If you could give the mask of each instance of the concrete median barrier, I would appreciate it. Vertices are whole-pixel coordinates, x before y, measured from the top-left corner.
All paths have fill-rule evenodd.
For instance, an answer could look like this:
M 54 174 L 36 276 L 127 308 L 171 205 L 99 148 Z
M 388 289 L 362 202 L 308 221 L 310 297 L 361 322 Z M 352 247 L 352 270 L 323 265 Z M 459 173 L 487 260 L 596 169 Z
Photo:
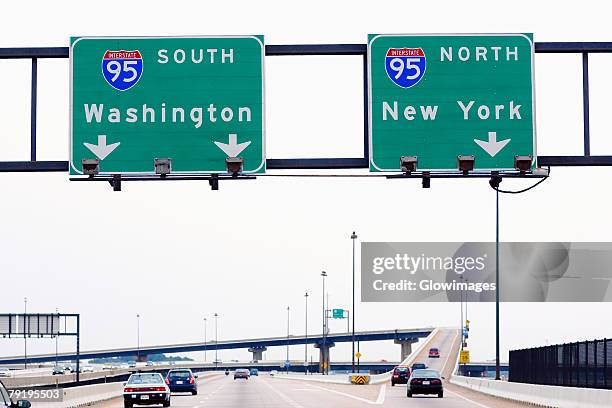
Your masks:
M 453 375 L 449 381 L 453 384 L 486 394 L 509 400 L 526 403 L 540 407 L 563 408 L 595 408 L 612 407 L 612 390 L 585 388 L 553 386 L 507 382 L 481 378 L 457 376 Z

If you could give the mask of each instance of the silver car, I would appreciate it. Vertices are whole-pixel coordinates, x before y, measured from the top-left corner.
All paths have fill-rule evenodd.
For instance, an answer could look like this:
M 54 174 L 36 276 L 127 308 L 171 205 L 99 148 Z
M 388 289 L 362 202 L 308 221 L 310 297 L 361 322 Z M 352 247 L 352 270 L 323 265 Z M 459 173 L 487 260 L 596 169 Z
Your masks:
M 141 405 L 145 405 L 160 404 L 164 407 L 169 407 L 171 395 L 170 390 L 160 373 L 135 373 L 130 376 L 124 387 L 123 394 L 125 408 L 132 408 L 134 404 Z

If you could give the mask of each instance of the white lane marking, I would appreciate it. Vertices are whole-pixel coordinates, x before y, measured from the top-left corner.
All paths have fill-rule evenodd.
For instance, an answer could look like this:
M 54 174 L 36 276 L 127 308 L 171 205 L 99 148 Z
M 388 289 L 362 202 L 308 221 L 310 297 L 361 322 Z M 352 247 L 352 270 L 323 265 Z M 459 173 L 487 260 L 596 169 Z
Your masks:
M 363 398 L 350 394 L 318 386 L 313 386 L 316 388 L 325 391 L 343 396 L 372 405 L 381 405 L 384 403 L 385 393 L 385 385 L 383 384 L 380 389 L 378 397 L 376 401 L 373 401 Z M 382 398 L 381 396 L 382 393 Z
M 279 390 L 278 390 L 271 385 L 266 381 L 262 381 L 263 383 L 264 384 L 274 392 L 283 400 L 294 408 L 304 408 L 304 407 L 293 400 Z
M 459 394 L 449 390 L 445 390 L 444 393 L 448 392 L 462 399 L 479 407 L 484 408 L 492 408 L 488 406 L 477 402 L 470 399 Z
M 376 404 L 382 405 L 384 403 L 386 392 L 386 384 L 383 384 L 380 389 L 379 392 L 378 397 L 376 401 Z

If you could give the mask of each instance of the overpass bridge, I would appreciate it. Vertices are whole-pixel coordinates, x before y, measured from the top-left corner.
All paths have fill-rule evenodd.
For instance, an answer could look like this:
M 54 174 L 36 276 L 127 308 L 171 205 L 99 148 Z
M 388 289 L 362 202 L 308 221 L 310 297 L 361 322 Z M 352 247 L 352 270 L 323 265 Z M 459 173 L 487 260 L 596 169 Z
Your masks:
M 262 360 L 262 354 L 268 347 L 279 346 L 312 344 L 320 350 L 319 366 L 322 366 L 324 362 L 329 362 L 329 351 L 337 343 L 352 342 L 352 333 L 337 333 L 324 336 L 320 334 L 277 337 L 203 342 L 122 348 L 84 351 L 78 354 L 73 352 L 54 354 L 44 354 L 27 356 L 27 363 L 33 363 L 52 362 L 57 360 L 78 360 L 129 356 L 143 360 L 150 354 L 167 354 L 217 350 L 238 349 L 247 348 L 253 355 L 253 361 Z M 355 332 L 355 341 L 361 342 L 368 341 L 393 340 L 397 344 L 401 346 L 401 360 L 411 353 L 411 345 L 420 339 L 428 336 L 435 328 L 427 328 L 384 330 Z M 0 364 L 24 364 L 24 356 L 13 356 L 11 357 L 0 357 Z

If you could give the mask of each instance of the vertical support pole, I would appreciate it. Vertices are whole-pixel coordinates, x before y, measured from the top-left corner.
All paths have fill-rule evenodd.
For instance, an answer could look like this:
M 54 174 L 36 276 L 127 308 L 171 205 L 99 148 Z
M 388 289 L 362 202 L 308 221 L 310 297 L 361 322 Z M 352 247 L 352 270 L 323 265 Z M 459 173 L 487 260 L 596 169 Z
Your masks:
M 500 291 L 499 284 L 499 244 L 500 246 L 499 239 L 499 189 L 496 189 L 496 375 L 495 380 L 501 380 L 500 369 L 500 339 L 499 316 Z
M 582 56 L 583 84 L 583 108 L 584 152 L 584 156 L 590 156 L 590 117 L 589 94 L 589 66 L 588 53 L 583 51 Z
M 305 375 L 309 374 L 308 373 L 308 353 L 307 351 L 308 337 L 308 293 L 307 291 L 305 294 L 305 329 L 304 356 L 304 361 Z
M 37 58 L 32 58 L 31 73 L 31 135 L 30 158 L 31 161 L 36 161 L 36 139 L 37 117 Z
M 77 328 L 76 349 L 76 382 L 79 383 L 80 381 L 80 314 L 78 314 L 77 317 Z
M 368 57 L 367 50 L 363 57 L 363 86 L 364 108 L 364 121 L 363 119 L 364 127 L 364 158 L 369 162 L 370 151 L 369 130 L 369 92 L 368 69 Z

